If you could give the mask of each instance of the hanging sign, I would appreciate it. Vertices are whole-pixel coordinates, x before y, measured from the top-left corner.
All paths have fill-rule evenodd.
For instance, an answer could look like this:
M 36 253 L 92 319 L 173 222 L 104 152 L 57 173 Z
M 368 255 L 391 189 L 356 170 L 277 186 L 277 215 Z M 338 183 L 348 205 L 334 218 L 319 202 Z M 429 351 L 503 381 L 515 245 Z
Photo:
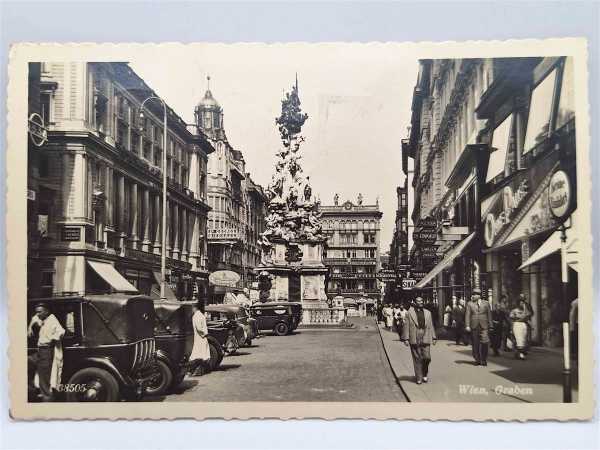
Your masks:
M 566 216 L 570 211 L 572 192 L 570 181 L 568 176 L 565 171 L 559 169 L 552 175 L 548 189 L 548 195 L 550 210 L 555 217 L 560 219 Z
M 223 270 L 214 272 L 209 275 L 209 282 L 215 286 L 226 287 L 235 287 L 240 280 L 240 275 L 235 272 L 226 270 Z
M 44 125 L 43 118 L 37 113 L 32 113 L 28 120 L 28 132 L 32 142 L 35 146 L 40 147 L 47 142 L 47 131 Z

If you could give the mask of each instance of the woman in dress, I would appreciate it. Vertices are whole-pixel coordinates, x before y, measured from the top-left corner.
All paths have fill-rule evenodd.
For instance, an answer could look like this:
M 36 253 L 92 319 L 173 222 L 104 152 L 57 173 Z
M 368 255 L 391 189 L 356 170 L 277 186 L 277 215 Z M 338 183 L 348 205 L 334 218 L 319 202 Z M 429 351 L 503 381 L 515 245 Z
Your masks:
M 207 321 L 204 312 L 204 303 L 200 301 L 193 306 L 192 324 L 194 332 L 194 339 L 193 348 L 190 357 L 190 371 L 193 376 L 199 376 L 207 373 L 209 369 L 210 353 L 210 349 L 207 337 L 208 335 Z
M 518 306 L 510 312 L 510 317 L 512 324 L 512 329 L 517 349 L 515 353 L 515 357 L 524 360 L 527 346 L 528 328 L 528 322 L 530 315 L 528 310 L 524 304 L 524 302 L 520 302 Z

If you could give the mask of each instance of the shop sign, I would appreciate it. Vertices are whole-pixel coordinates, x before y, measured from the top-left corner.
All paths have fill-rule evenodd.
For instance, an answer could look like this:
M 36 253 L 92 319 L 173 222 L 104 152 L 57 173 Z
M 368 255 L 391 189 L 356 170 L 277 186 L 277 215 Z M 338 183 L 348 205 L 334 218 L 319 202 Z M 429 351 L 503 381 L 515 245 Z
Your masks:
M 523 203 L 529 192 L 528 179 L 520 181 L 515 189 L 510 185 L 504 187 L 500 192 L 496 193 L 496 198 L 502 200 L 496 203 L 501 207 L 496 211 L 491 211 L 485 216 L 484 223 L 484 239 L 487 247 L 491 247 L 497 237 L 505 226 L 510 223 L 514 215 L 518 209 Z
M 226 287 L 235 287 L 240 280 L 240 275 L 235 272 L 226 270 L 223 270 L 214 272 L 209 275 L 209 282 L 215 286 Z
M 431 217 L 427 217 L 419 221 L 418 226 L 424 228 L 431 228 L 436 229 L 437 227 L 437 221 L 436 219 Z
M 413 233 L 413 238 L 415 241 L 419 241 L 427 244 L 427 243 L 431 244 L 435 242 L 437 239 L 438 234 L 434 231 L 420 231 Z
M 570 211 L 572 192 L 569 178 L 565 171 L 561 170 L 557 170 L 552 176 L 549 184 L 548 191 L 549 204 L 551 212 L 556 218 L 560 219 L 566 216 Z
M 423 272 L 415 271 L 417 272 L 412 272 L 412 277 L 419 281 L 424 278 L 427 274 L 427 272 Z
M 77 227 L 63 227 L 61 230 L 61 240 L 64 241 L 73 241 L 73 242 L 82 240 L 81 239 L 81 228 Z
M 383 282 L 388 282 L 395 281 L 397 275 L 394 269 L 383 269 L 378 272 L 377 271 L 376 277 L 377 279 Z
M 402 288 L 405 289 L 412 289 L 416 284 L 416 280 L 414 279 L 403 279 L 402 282 Z
M 28 120 L 28 132 L 30 136 L 32 142 L 35 146 L 40 147 L 44 145 L 47 141 L 47 131 L 44 125 L 43 118 L 37 113 L 32 113 Z
M 34 201 L 35 201 L 36 197 L 36 191 L 34 190 L 28 189 L 27 192 L 27 200 Z
M 432 258 L 437 256 L 437 246 L 426 246 L 420 248 L 420 253 L 422 257 L 428 257 Z

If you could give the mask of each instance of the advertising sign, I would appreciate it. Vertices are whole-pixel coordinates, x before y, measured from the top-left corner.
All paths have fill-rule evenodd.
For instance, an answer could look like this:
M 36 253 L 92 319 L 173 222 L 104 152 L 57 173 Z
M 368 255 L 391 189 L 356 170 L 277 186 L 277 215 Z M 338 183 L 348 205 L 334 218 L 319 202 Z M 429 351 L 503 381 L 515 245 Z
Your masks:
M 209 276 L 209 282 L 215 286 L 226 287 L 235 287 L 240 280 L 240 275 L 235 272 L 226 270 L 222 270 L 211 273 Z
M 413 238 L 415 241 L 419 241 L 425 243 L 430 243 L 430 244 L 434 243 L 437 239 L 437 233 L 434 231 L 419 231 L 421 232 L 417 232 L 413 233 Z
M 550 210 L 555 217 L 560 219 L 566 216 L 570 211 L 572 193 L 570 181 L 568 175 L 562 170 L 557 170 L 552 176 L 549 183 L 548 194 Z
M 376 277 L 378 279 L 383 282 L 390 282 L 395 280 L 397 276 L 395 271 L 391 269 L 384 269 L 377 272 Z
M 416 280 L 414 279 L 403 279 L 402 282 L 402 288 L 408 290 L 408 289 L 412 289 L 416 284 Z

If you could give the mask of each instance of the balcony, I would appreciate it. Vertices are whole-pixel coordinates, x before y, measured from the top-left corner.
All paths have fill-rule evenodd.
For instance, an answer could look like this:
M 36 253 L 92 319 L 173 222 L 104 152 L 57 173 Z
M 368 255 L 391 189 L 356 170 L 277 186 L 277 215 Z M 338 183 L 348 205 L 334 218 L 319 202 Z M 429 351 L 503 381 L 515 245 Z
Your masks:
M 243 233 L 235 229 L 231 228 L 219 228 L 217 229 L 209 229 L 207 233 L 209 240 L 243 240 Z
M 331 278 L 353 279 L 375 279 L 377 274 L 373 273 L 358 273 L 346 272 L 344 273 L 333 273 L 331 274 Z
M 354 265 L 377 265 L 377 260 L 375 257 L 371 258 L 363 258 L 365 257 L 357 258 L 332 258 L 324 257 L 324 261 L 326 265 L 342 264 L 349 265 L 347 264 Z
M 378 289 L 364 289 L 366 288 L 360 289 L 356 288 L 346 289 L 340 289 L 336 288 L 334 289 L 328 289 L 327 292 L 331 294 L 334 294 L 339 292 L 342 294 L 358 294 L 362 295 L 375 294 L 379 294 L 382 292 Z

